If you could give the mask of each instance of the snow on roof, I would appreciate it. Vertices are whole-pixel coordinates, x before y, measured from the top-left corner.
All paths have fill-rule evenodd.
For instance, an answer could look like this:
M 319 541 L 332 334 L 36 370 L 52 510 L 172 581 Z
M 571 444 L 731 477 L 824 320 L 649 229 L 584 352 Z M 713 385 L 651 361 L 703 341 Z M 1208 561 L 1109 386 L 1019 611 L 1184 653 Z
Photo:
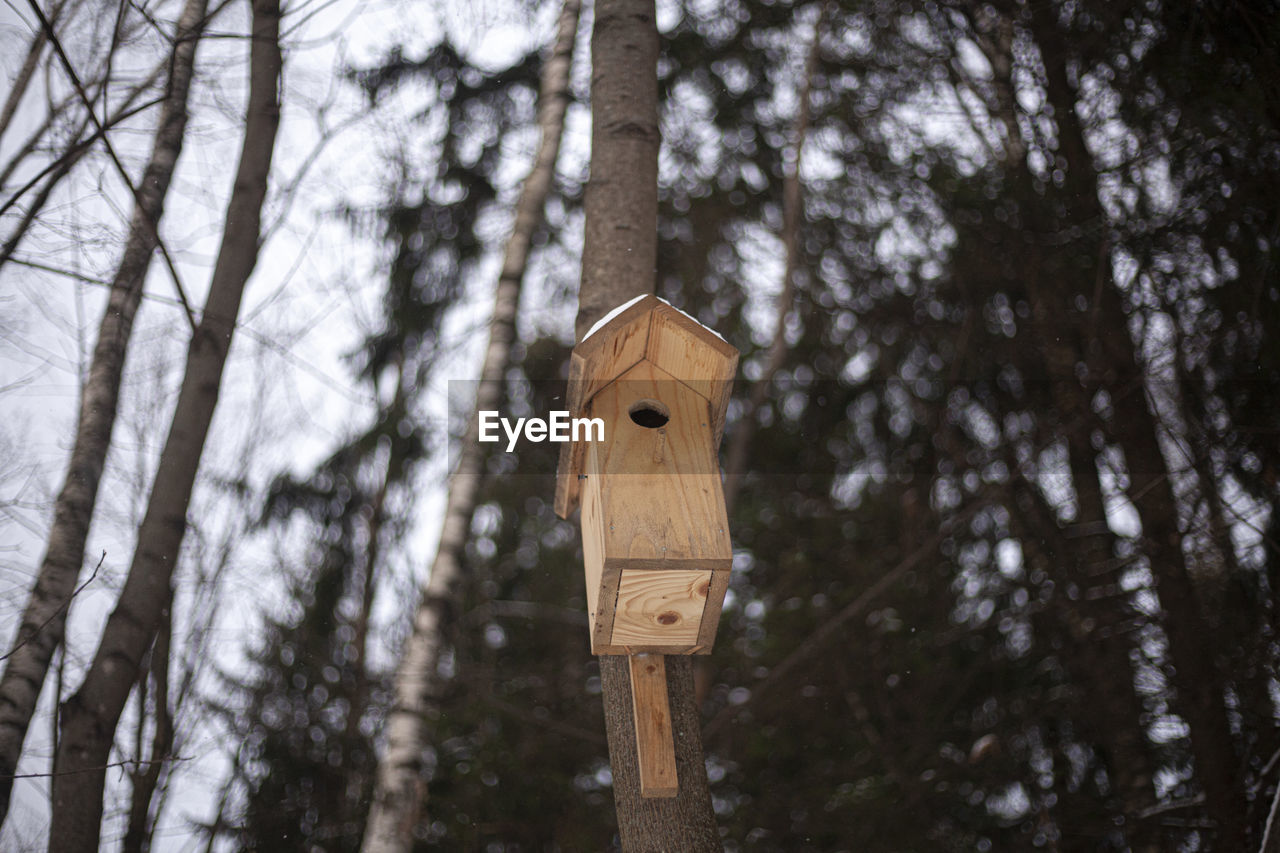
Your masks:
M 657 299 L 682 314 L 694 323 L 714 335 L 721 340 L 727 342 L 725 338 L 717 331 L 703 324 L 691 315 L 681 309 L 676 307 L 666 300 L 661 297 L 657 297 Z
M 591 337 L 592 335 L 628 308 L 637 302 L 643 299 L 648 294 L 642 294 L 635 297 L 623 304 L 613 309 L 594 324 L 584 336 L 582 340 L 584 341 Z
M 582 339 L 584 341 L 628 308 L 649 294 L 642 294 L 613 309 L 593 325 Z M 722 340 L 726 340 L 719 332 L 704 325 L 691 315 L 676 307 L 666 300 L 660 297 L 655 297 L 661 302 L 677 311 L 699 326 L 705 329 Z

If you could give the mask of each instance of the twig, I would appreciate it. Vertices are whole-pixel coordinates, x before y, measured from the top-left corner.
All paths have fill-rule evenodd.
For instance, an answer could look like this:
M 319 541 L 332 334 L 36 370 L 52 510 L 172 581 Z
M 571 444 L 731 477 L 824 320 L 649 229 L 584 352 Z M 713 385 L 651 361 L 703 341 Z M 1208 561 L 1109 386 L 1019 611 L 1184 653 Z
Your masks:
M 0 657 L 0 661 L 4 661 L 32 640 L 36 636 L 56 617 L 69 607 L 71 601 L 95 579 L 105 559 L 106 553 L 105 548 L 100 558 L 89 578 L 72 592 L 65 601 L 36 628 L 18 642 L 6 653 Z
M 290 349 L 277 341 L 238 321 L 235 326 L 237 333 L 245 335 L 274 352 L 290 365 L 308 374 L 354 403 L 363 404 L 374 402 L 372 397 L 359 394 L 315 365 L 292 353 Z M 11 257 L 9 262 L 22 266 L 65 277 L 85 284 L 110 288 L 111 282 L 70 270 L 62 269 L 25 258 Z M 142 298 L 148 301 L 182 308 L 182 303 L 174 298 L 144 293 Z
M 1135 814 L 1138 819 L 1145 819 L 1160 814 L 1194 806 L 1202 805 L 1205 801 L 1205 796 L 1202 792 L 1192 797 L 1165 803 L 1158 803 L 1140 810 Z
M 50 778 L 56 776 L 65 776 L 88 772 L 104 771 L 113 768 L 133 766 L 141 764 L 153 764 L 169 762 L 190 761 L 192 757 L 173 756 L 157 759 L 152 759 L 144 761 L 131 759 L 117 762 L 65 771 L 57 771 L 45 773 L 15 774 L 0 774 L 0 778 L 11 779 Z
M 159 232 L 159 226 L 141 206 L 141 197 L 139 191 L 132 181 L 106 133 L 106 129 L 98 118 L 93 105 L 50 22 L 35 0 L 29 0 L 29 4 L 48 36 L 48 40 L 86 109 L 90 118 L 102 140 L 109 157 L 142 213 L 142 219 L 149 227 L 169 271 L 193 333 L 198 331 L 194 313 L 188 300 L 175 264 Z
M 0 206 L 0 215 L 9 211 L 28 192 L 47 176 L 69 163 L 74 165 L 89 148 L 104 135 L 107 130 L 140 113 L 162 102 L 164 98 L 158 97 L 141 104 L 124 110 L 113 116 L 90 135 L 73 143 L 70 148 L 59 157 L 47 164 L 23 185 L 12 193 Z
M 1258 773 L 1259 780 L 1255 786 L 1252 793 L 1255 794 L 1261 790 L 1265 782 L 1265 778 L 1270 772 L 1280 758 L 1280 749 L 1277 749 L 1272 755 L 1268 761 Z

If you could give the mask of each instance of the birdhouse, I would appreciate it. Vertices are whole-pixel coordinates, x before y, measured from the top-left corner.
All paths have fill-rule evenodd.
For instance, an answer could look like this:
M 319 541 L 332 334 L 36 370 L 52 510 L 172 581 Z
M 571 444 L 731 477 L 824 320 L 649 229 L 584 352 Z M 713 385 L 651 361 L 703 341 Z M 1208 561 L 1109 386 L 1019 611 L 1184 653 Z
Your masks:
M 675 797 L 678 786 L 664 656 L 711 652 L 733 560 L 717 453 L 739 353 L 717 334 L 658 298 L 643 295 L 616 309 L 594 326 L 572 352 L 568 392 L 569 415 L 603 427 L 563 445 L 557 475 L 555 512 L 565 519 L 580 505 L 591 649 L 597 655 L 628 655 L 641 796 Z
M 662 300 L 644 295 L 620 307 L 595 326 L 571 354 L 568 403 L 571 417 L 603 420 L 603 440 L 566 442 L 561 451 L 555 506 L 558 515 L 567 518 L 580 504 L 591 644 L 593 654 L 706 654 L 712 649 L 731 566 L 732 553 L 717 453 L 739 352 L 715 333 Z

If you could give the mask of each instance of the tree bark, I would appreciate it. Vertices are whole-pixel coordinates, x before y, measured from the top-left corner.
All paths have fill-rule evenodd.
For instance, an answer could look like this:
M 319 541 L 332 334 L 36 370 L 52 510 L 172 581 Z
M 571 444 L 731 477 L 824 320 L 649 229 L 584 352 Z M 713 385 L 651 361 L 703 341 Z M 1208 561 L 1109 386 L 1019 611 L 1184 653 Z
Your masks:
M 584 195 L 585 226 L 579 306 L 575 327 L 575 338 L 580 341 L 597 319 L 634 297 L 653 292 L 657 249 L 656 215 L 658 130 L 656 71 L 658 44 L 653 3 L 609 1 L 596 4 L 592 41 L 592 75 L 591 96 L 592 126 L 590 179 Z
M 138 191 L 125 248 L 111 287 L 80 404 L 76 436 L 63 486 L 56 500 L 47 548 L 0 680 L 0 823 L 7 814 L 13 775 L 54 652 L 63 640 L 67 610 L 84 561 L 84 550 L 115 420 L 127 347 L 151 257 L 157 245 L 157 226 L 162 216 L 169 185 L 183 145 L 188 115 L 187 107 L 196 50 L 206 12 L 207 0 L 188 0 L 179 19 L 168 88 L 151 155 Z
M 601 681 L 615 802 L 622 850 L 631 853 L 656 853 L 660 851 L 723 851 L 712 807 L 700 733 L 701 719 L 695 697 L 691 657 L 687 656 L 665 656 L 668 697 L 674 741 L 679 789 L 675 798 L 641 798 L 628 660 L 625 655 L 600 656 Z
M 212 416 L 245 285 L 258 259 L 261 215 L 279 121 L 278 91 L 282 62 L 279 40 L 280 0 L 254 0 L 247 119 L 241 154 L 203 317 L 190 342 L 185 374 L 136 545 L 133 561 L 119 600 L 103 629 L 102 639 L 81 688 L 64 705 L 57 759 L 59 773 L 53 777 L 53 816 L 50 839 L 51 850 L 88 853 L 98 849 L 105 770 L 118 721 L 144 657 L 171 606 L 173 574 L 186 528 L 186 513 Z
M 435 686 L 444 630 L 461 570 L 461 557 L 474 511 L 482 475 L 483 459 L 475 417 L 469 418 L 457 466 L 449 481 L 443 528 L 436 553 L 414 617 L 413 626 L 395 673 L 393 704 L 386 720 L 387 745 L 378 765 L 373 799 L 362 844 L 363 853 L 407 853 L 412 847 L 418 828 L 425 823 L 426 783 L 424 757 L 427 746 L 427 716 L 436 695 Z M 542 220 L 546 200 L 553 179 L 569 98 L 569 76 L 581 5 L 580 0 L 565 0 L 562 6 L 555 43 L 541 74 L 538 121 L 541 139 L 535 162 L 521 189 L 499 279 L 475 410 L 496 409 L 501 401 L 503 376 L 508 366 L 520 293 L 534 232 Z
M 653 0 L 602 0 L 597 4 L 592 43 L 592 132 L 590 180 L 583 199 L 586 218 L 579 309 L 575 326 L 578 340 L 607 312 L 637 295 L 653 292 L 657 237 L 657 161 L 659 142 L 656 66 L 659 46 Z M 722 849 L 712 808 L 700 736 L 700 722 L 689 658 L 667 656 L 668 692 L 680 789 L 674 798 L 643 799 L 640 792 L 628 663 L 626 656 L 600 656 L 602 690 L 620 840 L 624 851 L 709 851 Z

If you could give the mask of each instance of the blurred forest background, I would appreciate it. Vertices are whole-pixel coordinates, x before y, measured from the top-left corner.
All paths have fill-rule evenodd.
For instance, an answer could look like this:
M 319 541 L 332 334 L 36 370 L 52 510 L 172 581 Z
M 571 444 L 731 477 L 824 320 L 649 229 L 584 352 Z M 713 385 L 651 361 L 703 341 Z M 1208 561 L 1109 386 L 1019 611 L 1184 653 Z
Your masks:
M 726 850 L 1280 851 L 1280 646 L 1280 272 L 1280 5 L 1269 0 L 855 0 L 659 3 L 657 7 L 661 147 L 656 292 L 725 335 L 744 355 L 724 441 L 735 567 L 714 654 L 694 664 L 712 805 Z M 525 445 L 484 458 L 447 581 L 430 586 L 449 472 L 474 399 L 486 336 L 512 229 L 530 248 L 516 275 L 513 343 L 498 364 L 504 414 L 556 410 L 573 335 L 589 151 L 592 4 L 416 2 L 14 0 L 0 15 L 4 93 L 0 124 L 0 779 L 4 850 L 40 850 L 67 831 L 113 850 L 359 850 L 395 678 L 422 587 L 434 609 L 418 849 L 599 851 L 617 842 L 598 662 L 589 655 L 578 527 L 552 513 L 557 445 Z M 525 177 L 557 120 L 564 136 L 534 222 L 515 214 Z M 547 70 L 569 32 L 573 63 L 561 92 Z

